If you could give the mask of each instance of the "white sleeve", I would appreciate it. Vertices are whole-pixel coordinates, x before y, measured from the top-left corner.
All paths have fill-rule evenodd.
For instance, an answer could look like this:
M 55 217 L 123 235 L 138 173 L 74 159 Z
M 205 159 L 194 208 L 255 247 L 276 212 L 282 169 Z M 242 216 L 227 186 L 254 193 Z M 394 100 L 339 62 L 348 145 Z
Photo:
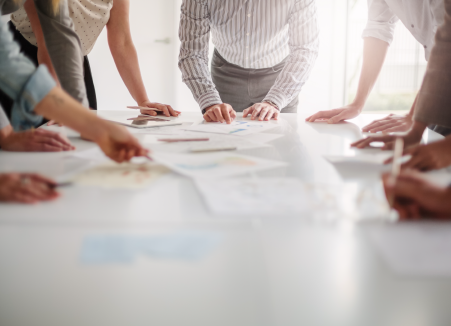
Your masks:
M 390 45 L 392 43 L 396 25 L 399 19 L 393 12 L 388 5 L 385 0 L 368 0 L 368 19 L 366 27 L 362 35 L 363 38 L 371 37 L 379 39 L 386 42 Z

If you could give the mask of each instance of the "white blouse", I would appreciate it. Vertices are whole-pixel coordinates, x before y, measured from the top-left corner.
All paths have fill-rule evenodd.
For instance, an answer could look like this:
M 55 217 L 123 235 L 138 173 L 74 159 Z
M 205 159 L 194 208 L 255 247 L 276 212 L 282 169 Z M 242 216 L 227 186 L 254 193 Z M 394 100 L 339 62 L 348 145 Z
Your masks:
M 75 30 L 79 37 L 81 42 L 82 50 L 84 55 L 88 55 L 91 51 L 101 32 L 110 19 L 110 11 L 113 5 L 113 0 L 68 0 L 70 15 L 73 21 Z M 11 15 L 11 20 L 21 34 L 32 44 L 37 46 L 36 38 L 34 34 L 29 20 L 24 8 L 23 7 Z

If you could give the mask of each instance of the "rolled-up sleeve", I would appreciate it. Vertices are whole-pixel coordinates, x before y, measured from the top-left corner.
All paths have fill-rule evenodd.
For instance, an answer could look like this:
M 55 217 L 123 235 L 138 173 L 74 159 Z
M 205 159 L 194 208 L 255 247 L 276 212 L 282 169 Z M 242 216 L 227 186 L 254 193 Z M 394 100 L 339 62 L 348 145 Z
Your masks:
M 368 0 L 368 19 L 366 27 L 363 32 L 362 37 L 364 38 L 371 37 L 379 39 L 386 42 L 390 45 L 392 43 L 397 22 L 400 20 L 393 12 L 387 4 L 385 0 Z
M 42 121 L 42 117 L 34 114 L 34 108 L 56 85 L 47 68 L 41 65 L 37 70 L 32 62 L 21 53 L 19 47 L 13 39 L 12 35 L 7 26 L 7 19 L 4 17 L 0 17 L 0 87 L 4 93 L 14 100 L 14 104 L 12 114 L 12 124 L 15 129 L 23 130 L 34 126 Z

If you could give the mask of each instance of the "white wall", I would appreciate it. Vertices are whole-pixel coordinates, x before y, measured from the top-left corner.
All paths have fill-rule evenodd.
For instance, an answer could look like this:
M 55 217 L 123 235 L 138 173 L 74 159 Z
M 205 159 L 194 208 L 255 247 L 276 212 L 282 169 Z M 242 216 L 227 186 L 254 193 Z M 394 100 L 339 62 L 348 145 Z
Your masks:
M 182 111 L 197 111 L 198 107 L 188 89 L 181 81 L 181 75 L 177 65 L 177 60 L 179 45 L 178 34 L 179 8 L 182 0 L 132 0 L 131 20 L 133 37 L 137 47 L 146 87 L 151 100 L 170 104 Z M 301 93 L 299 110 L 310 112 L 332 108 L 343 104 L 344 66 L 345 42 L 346 0 L 318 0 L 318 4 L 321 34 L 319 57 L 309 80 Z M 89 56 L 91 62 L 98 98 L 99 108 L 104 110 L 121 109 L 128 105 L 133 104 L 133 100 L 128 93 L 118 74 L 108 48 L 105 30 L 98 41 L 93 51 Z M 156 39 L 170 38 L 171 44 L 167 45 L 155 42 Z

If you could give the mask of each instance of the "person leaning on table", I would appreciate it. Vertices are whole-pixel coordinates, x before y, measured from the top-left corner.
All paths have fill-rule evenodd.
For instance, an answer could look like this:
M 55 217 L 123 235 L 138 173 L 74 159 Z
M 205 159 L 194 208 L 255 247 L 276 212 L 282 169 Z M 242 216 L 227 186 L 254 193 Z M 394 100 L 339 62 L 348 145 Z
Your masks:
M 108 44 L 118 70 L 124 82 L 138 106 L 161 109 L 163 115 L 170 116 L 177 116 L 181 113 L 176 111 L 169 105 L 151 102 L 148 97 L 141 74 L 137 53 L 131 36 L 129 19 L 130 7 L 130 0 L 67 0 L 68 6 L 68 13 L 73 23 L 73 27 L 80 40 L 81 53 L 84 57 L 84 81 L 90 109 L 97 110 L 97 102 L 94 83 L 88 58 L 89 54 L 93 49 L 98 38 L 105 27 L 108 33 Z M 50 57 L 47 52 L 46 43 L 43 37 L 38 15 L 33 1 L 26 1 L 25 5 L 11 15 L 10 27 L 14 34 L 15 40 L 20 44 L 22 52 L 30 58 L 36 64 L 46 64 L 55 79 L 58 80 L 59 75 L 55 73 Z M 155 111 L 143 110 L 142 113 L 157 115 Z
M 205 121 L 225 122 L 230 123 L 236 116 L 235 111 L 242 112 L 244 117 L 251 114 L 253 119 L 268 120 L 278 117 L 280 112 L 297 112 L 299 92 L 307 80 L 318 54 L 318 39 L 317 12 L 315 0 L 267 0 L 263 1 L 247 0 L 183 0 L 181 8 L 181 18 L 179 34 L 181 42 L 179 65 L 185 82 L 190 89 L 204 114 Z M 208 67 L 208 59 L 210 32 L 215 49 L 210 73 Z
M 402 166 L 405 168 L 411 168 L 425 171 L 444 168 L 451 165 L 451 135 L 442 140 L 425 145 L 419 145 L 423 134 L 428 125 L 432 124 L 447 128 L 451 128 L 451 50 L 451 0 L 445 0 L 445 24 L 440 27 L 437 32 L 435 42 L 436 43 L 432 51 L 423 84 L 418 95 L 413 119 L 414 123 L 409 132 L 405 135 L 400 136 L 394 135 L 389 135 L 366 138 L 351 145 L 358 148 L 364 148 L 369 146 L 373 142 L 385 142 L 385 149 L 392 149 L 394 144 L 395 138 L 402 137 L 407 148 L 404 153 L 413 156 L 410 160 Z
M 1 14 L 10 8 L 11 2 L 7 0 L 0 0 L 0 89 L 10 96 L 14 101 L 12 116 L 14 124 L 25 130 L 43 120 L 43 116 L 60 121 L 69 127 L 80 132 L 83 137 L 95 141 L 108 157 L 118 162 L 128 161 L 134 156 L 142 156 L 147 155 L 147 151 L 143 149 L 137 140 L 127 132 L 124 128 L 101 119 L 87 110 L 79 103 L 60 88 L 56 84 L 45 65 L 41 65 L 36 69 L 31 61 L 21 54 L 18 46 L 14 41 L 8 28 L 7 21 Z M 0 201 L 16 201 L 30 203 L 40 200 L 52 199 L 56 197 L 54 189 L 55 184 L 51 181 L 35 175 L 0 174 Z M 2 115 L 1 126 L 5 126 L 5 116 Z M 0 112 L 4 112 L 1 106 Z
M 69 12 L 67 0 L 28 0 L 27 3 L 34 2 L 45 42 L 48 55 L 52 62 L 61 85 L 64 90 L 75 99 L 86 107 L 88 107 L 88 103 L 83 74 L 83 57 L 81 51 L 80 41 L 73 28 L 73 23 L 69 16 Z M 6 0 L 4 2 L 7 7 L 3 12 L 4 15 L 13 13 L 23 6 L 26 0 Z M 0 102 L 6 111 L 7 115 L 11 117 L 12 104 L 14 101 L 4 92 L 0 92 Z
M 449 90 L 451 83 L 451 0 L 445 0 L 445 24 L 438 29 L 436 37 L 436 44 L 433 49 L 424 81 L 418 97 L 417 107 L 415 111 L 413 131 L 403 138 L 407 141 L 420 138 L 428 123 L 442 124 L 447 127 L 451 127 L 451 94 Z M 394 183 L 389 176 L 384 176 L 384 183 L 388 196 L 395 199 L 395 208 L 400 214 L 401 218 L 451 218 L 451 189 L 437 187 L 424 180 L 418 175 L 405 170 Z M 448 164 L 451 164 L 450 154 L 451 150 L 451 135 L 437 143 L 441 143 L 441 150 L 436 153 L 438 157 L 442 156 L 447 157 Z M 384 139 L 388 142 L 392 142 L 395 136 L 390 135 L 391 139 Z M 423 164 L 427 163 L 428 158 L 423 156 Z M 434 146 L 433 144 L 422 147 Z M 420 157 L 416 161 L 421 162 Z
M 425 50 L 426 61 L 428 60 L 434 43 L 435 32 L 443 22 L 444 11 L 443 0 L 368 0 L 368 22 L 363 34 L 364 41 L 363 64 L 356 97 L 352 103 L 344 107 L 327 111 L 322 111 L 306 119 L 306 121 L 313 122 L 317 120 L 326 120 L 331 124 L 356 117 L 361 113 L 371 91 L 375 84 L 384 63 L 389 46 L 393 40 L 396 25 L 399 19 Z M 415 101 L 409 113 L 405 116 L 391 115 L 383 119 L 374 122 L 362 129 L 367 132 L 387 132 L 408 131 L 412 125 L 412 118 L 415 107 Z M 437 132 L 450 133 L 448 129 L 437 128 Z

